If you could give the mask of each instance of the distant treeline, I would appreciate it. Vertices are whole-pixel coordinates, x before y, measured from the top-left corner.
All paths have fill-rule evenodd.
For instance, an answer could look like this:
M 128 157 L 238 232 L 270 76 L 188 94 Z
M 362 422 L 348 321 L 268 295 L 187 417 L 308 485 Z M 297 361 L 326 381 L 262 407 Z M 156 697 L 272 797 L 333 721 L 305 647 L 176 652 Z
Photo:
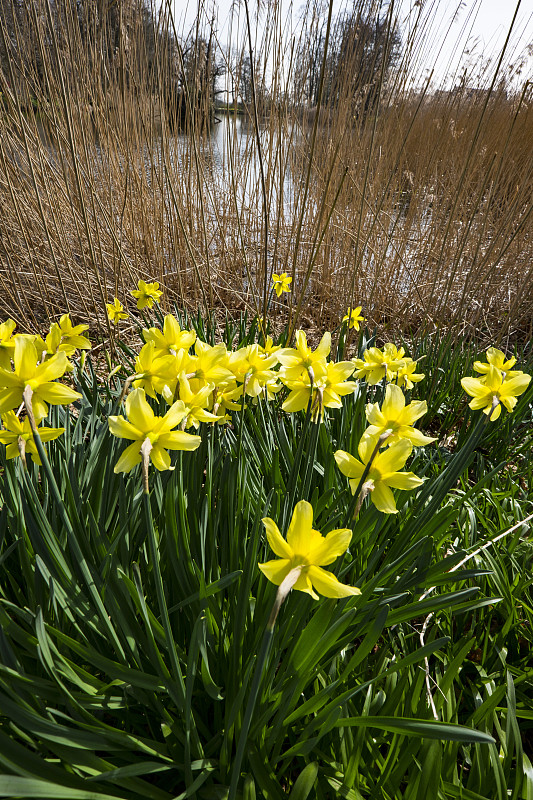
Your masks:
M 37 110 L 40 100 L 50 96 L 49 86 L 53 79 L 48 73 L 50 52 L 54 53 L 57 66 L 61 65 L 65 80 L 84 73 L 88 92 L 86 101 L 90 106 L 96 99 L 90 96 L 91 90 L 106 92 L 111 86 L 143 91 L 148 90 L 160 98 L 171 122 L 182 123 L 191 113 L 205 119 L 212 114 L 217 92 L 217 80 L 224 71 L 220 57 L 216 52 L 214 24 L 197 26 L 187 34 L 178 34 L 171 17 L 164 6 L 158 10 L 146 0 L 52 0 L 40 3 L 28 3 L 23 0 L 0 0 L 0 93 L 30 91 L 26 104 Z

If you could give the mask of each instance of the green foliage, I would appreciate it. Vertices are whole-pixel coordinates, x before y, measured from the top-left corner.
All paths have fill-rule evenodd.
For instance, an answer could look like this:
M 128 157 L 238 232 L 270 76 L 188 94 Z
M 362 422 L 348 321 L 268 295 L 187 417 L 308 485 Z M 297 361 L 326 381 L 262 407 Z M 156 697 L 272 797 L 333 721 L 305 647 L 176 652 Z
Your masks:
M 174 471 L 150 474 L 151 493 L 143 496 L 139 467 L 125 475 L 112 471 L 123 445 L 109 433 L 107 417 L 118 412 L 122 386 L 117 377 L 102 383 L 90 358 L 74 378 L 83 398 L 73 415 L 58 406 L 50 412 L 51 425 L 65 425 L 66 435 L 51 445 L 41 468 L 0 457 L 0 797 L 159 800 L 174 798 L 387 798 L 526 798 L 533 792 L 533 771 L 527 754 L 532 735 L 530 646 L 532 637 L 531 550 L 523 520 L 532 512 L 526 449 L 531 440 L 531 388 L 512 414 L 490 425 L 459 402 L 458 381 L 471 354 L 454 355 L 445 341 L 425 361 L 430 426 L 440 439 L 436 446 L 418 450 L 409 468 L 428 479 L 419 491 L 397 495 L 398 515 L 384 515 L 366 500 L 355 522 L 353 496 L 332 455 L 339 446 L 353 453 L 364 427 L 364 403 L 382 389 L 363 385 L 318 426 L 304 414 L 282 414 L 279 401 L 250 403 L 226 426 L 203 427 L 198 451 L 173 455 Z M 361 588 L 362 595 L 340 600 L 318 600 L 294 591 L 283 604 L 274 631 L 266 630 L 276 591 L 256 567 L 272 556 L 260 520 L 268 514 L 285 533 L 296 501 L 307 498 L 314 507 L 316 528 L 324 533 L 341 526 L 354 527 L 349 552 L 332 568 L 342 582 Z M 245 323 L 225 325 L 225 340 L 234 347 L 255 340 L 256 328 Z M 214 327 L 200 318 L 191 321 L 205 341 L 214 341 Z M 432 378 L 442 370 L 447 393 Z M 125 360 L 134 354 L 124 345 Z

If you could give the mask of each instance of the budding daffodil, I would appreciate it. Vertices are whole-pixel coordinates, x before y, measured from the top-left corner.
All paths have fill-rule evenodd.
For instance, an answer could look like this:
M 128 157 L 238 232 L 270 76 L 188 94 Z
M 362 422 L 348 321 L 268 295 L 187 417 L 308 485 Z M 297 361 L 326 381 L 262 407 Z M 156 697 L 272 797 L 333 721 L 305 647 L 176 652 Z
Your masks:
M 418 430 L 412 427 L 417 419 L 427 413 L 427 401 L 413 401 L 406 406 L 403 392 L 396 384 L 387 384 L 385 395 L 381 410 L 378 403 L 366 405 L 366 415 L 369 425 L 364 433 L 364 437 L 376 439 L 388 430 L 392 432 L 383 444 L 391 445 L 402 439 L 407 439 L 414 445 L 426 445 L 436 440 L 424 435 Z
M 359 329 L 359 323 L 365 321 L 365 318 L 361 314 L 362 306 L 358 306 L 350 311 L 349 315 L 347 314 L 344 316 L 342 322 L 348 322 L 348 329 L 355 329 L 357 332 Z
M 9 411 L 1 416 L 5 430 L 0 430 L 0 442 L 6 445 L 6 459 L 12 459 L 18 457 L 23 452 L 31 457 L 35 463 L 41 465 L 41 462 L 30 425 L 29 417 L 25 417 L 22 422 L 13 411 Z M 44 442 L 50 441 L 57 438 L 63 434 L 65 428 L 49 428 L 43 427 L 38 429 L 40 439 Z M 36 418 L 36 423 L 39 424 L 39 418 Z
M 63 376 L 68 367 L 68 360 L 65 352 L 58 352 L 46 361 L 39 363 L 39 356 L 32 336 L 17 335 L 13 338 L 15 342 L 14 355 L 14 371 L 11 372 L 0 367 L 0 413 L 11 411 L 22 403 L 24 390 L 28 386 L 33 390 L 32 400 L 33 410 L 36 418 L 44 419 L 48 412 L 48 403 L 53 405 L 64 404 L 69 404 L 81 398 L 80 394 L 66 386 L 55 382 L 57 378 Z
M 277 297 L 280 297 L 282 293 L 286 292 L 287 293 L 291 292 L 290 285 L 292 282 L 292 277 L 288 276 L 286 272 L 279 274 L 272 274 L 273 287 L 276 293 Z
M 400 472 L 412 451 L 412 443 L 406 439 L 402 439 L 376 455 L 370 467 L 366 481 L 370 484 L 371 500 L 378 509 L 384 513 L 397 513 L 396 503 L 391 488 L 409 490 L 419 487 L 424 481 L 411 472 Z M 341 472 L 348 477 L 352 492 L 354 494 L 375 447 L 375 440 L 363 438 L 359 441 L 358 452 L 361 462 L 348 453 L 339 449 L 334 455 L 335 460 Z
M 150 457 L 155 467 L 160 471 L 169 469 L 171 462 L 167 450 L 195 450 L 200 446 L 201 437 L 173 429 L 187 416 L 187 411 L 181 400 L 174 403 L 163 417 L 156 416 L 147 401 L 143 389 L 135 389 L 127 396 L 126 405 L 127 420 L 122 416 L 110 416 L 108 422 L 111 433 L 117 437 L 134 440 L 132 444 L 125 449 L 114 468 L 114 473 L 127 472 L 142 461 L 141 446 L 145 440 L 149 439 L 152 445 Z
M 143 279 L 138 280 L 138 289 L 130 292 L 137 301 L 137 309 L 142 311 L 145 307 L 152 308 L 155 301 L 158 304 L 163 293 L 159 288 L 159 282 L 146 283 Z
M 269 518 L 263 519 L 268 541 L 273 551 L 279 558 L 259 565 L 259 568 L 270 581 L 279 586 L 293 569 L 301 567 L 301 572 L 293 588 L 307 593 L 314 599 L 318 599 L 317 592 L 329 598 L 338 598 L 361 594 L 360 589 L 342 584 L 332 573 L 322 569 L 322 566 L 331 564 L 348 549 L 352 536 L 352 531 L 348 529 L 333 530 L 325 537 L 312 528 L 313 518 L 313 509 L 310 503 L 302 500 L 296 504 L 285 540 L 282 536 L 275 522 Z
M 106 307 L 109 320 L 116 326 L 121 319 L 126 319 L 130 316 L 126 311 L 125 313 L 123 306 L 115 296 L 113 303 L 106 303 Z
M 484 378 L 465 377 L 461 379 L 461 384 L 466 393 L 474 399 L 468 404 L 473 411 L 483 409 L 484 413 L 489 415 L 489 421 L 495 421 L 500 417 L 502 403 L 510 413 L 514 408 L 518 398 L 526 389 L 531 379 L 530 375 L 521 372 L 517 373 L 511 378 L 506 378 L 499 368 L 491 364 Z

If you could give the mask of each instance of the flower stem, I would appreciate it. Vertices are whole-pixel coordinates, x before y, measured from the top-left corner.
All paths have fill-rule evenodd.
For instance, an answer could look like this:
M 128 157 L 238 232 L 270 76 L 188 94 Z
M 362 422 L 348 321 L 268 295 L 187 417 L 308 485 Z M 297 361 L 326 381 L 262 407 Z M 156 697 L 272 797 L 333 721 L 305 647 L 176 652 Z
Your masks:
M 261 645 L 250 690 L 250 693 L 243 720 L 232 770 L 230 787 L 227 800 L 235 800 L 242 762 L 248 738 L 248 734 L 252 717 L 259 692 L 262 675 L 272 645 L 275 623 L 282 604 L 300 576 L 303 565 L 299 565 L 290 571 L 278 588 L 269 619 L 266 626 Z

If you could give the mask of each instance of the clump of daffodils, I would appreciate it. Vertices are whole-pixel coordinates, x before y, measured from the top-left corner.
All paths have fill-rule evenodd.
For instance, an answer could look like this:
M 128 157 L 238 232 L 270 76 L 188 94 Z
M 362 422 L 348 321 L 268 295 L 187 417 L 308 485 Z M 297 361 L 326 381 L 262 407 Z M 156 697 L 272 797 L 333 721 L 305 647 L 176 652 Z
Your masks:
M 491 422 L 497 420 L 501 414 L 502 404 L 510 413 L 515 408 L 518 397 L 525 392 L 531 380 L 531 376 L 521 371 L 512 369 L 516 363 L 516 357 L 506 358 L 504 353 L 496 348 L 491 347 L 486 351 L 487 362 L 478 361 L 474 362 L 474 370 L 481 374 L 480 378 L 467 376 L 461 379 L 461 384 L 466 393 L 473 398 L 468 405 L 473 410 L 483 410 Z
M 420 382 L 425 377 L 423 373 L 416 373 L 417 363 L 410 357 L 405 355 L 404 347 L 397 348 L 393 343 L 386 343 L 381 351 L 378 347 L 372 347 L 364 351 L 363 359 L 353 358 L 355 369 L 354 376 L 361 379 L 365 379 L 370 385 L 374 385 L 385 379 L 409 390 L 413 388 L 414 383 Z
M 25 465 L 27 454 L 37 463 L 41 462 L 34 439 L 35 430 L 43 442 L 58 438 L 63 432 L 63 428 L 38 427 L 47 416 L 49 405 L 68 405 L 80 399 L 81 395 L 70 387 L 57 381 L 73 368 L 68 359 L 77 350 L 87 350 L 91 348 L 90 340 L 82 334 L 88 329 L 88 325 L 73 325 L 69 315 L 65 313 L 57 323 L 52 323 L 46 339 L 30 334 L 15 334 L 16 323 L 9 319 L 0 325 L 0 412 L 3 428 L 0 432 L 0 442 L 6 445 L 6 459 L 20 457 Z M 23 419 L 20 415 L 24 406 L 28 415 Z

